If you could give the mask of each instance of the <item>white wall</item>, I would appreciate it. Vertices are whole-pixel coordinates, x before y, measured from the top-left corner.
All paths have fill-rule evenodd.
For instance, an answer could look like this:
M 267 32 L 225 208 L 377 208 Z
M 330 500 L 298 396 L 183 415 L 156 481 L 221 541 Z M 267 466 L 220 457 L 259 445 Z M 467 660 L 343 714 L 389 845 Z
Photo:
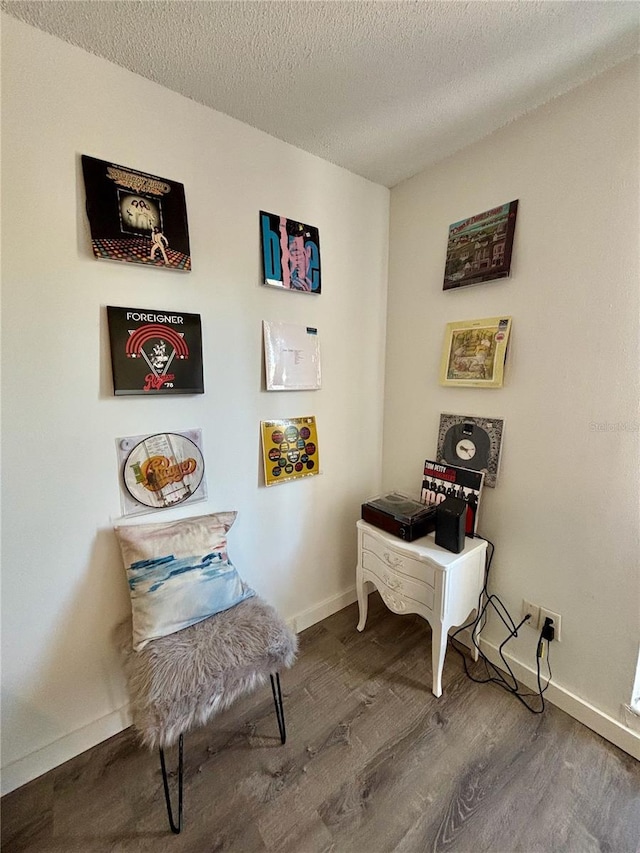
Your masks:
M 630 700 L 640 631 L 639 454 L 638 103 L 638 61 L 631 61 L 556 100 L 392 190 L 383 469 L 383 486 L 418 490 L 422 461 L 434 455 L 440 412 L 506 418 L 502 463 L 497 489 L 485 489 L 479 529 L 497 545 L 490 587 L 517 618 L 523 597 L 562 615 L 562 641 L 551 648 L 556 700 L 574 711 L 589 708 L 615 728 L 621 719 L 621 704 Z M 441 288 L 449 224 L 512 199 L 520 199 L 511 279 L 444 293 Z M 514 316 L 505 388 L 492 390 L 442 388 L 437 381 L 445 322 L 498 315 Z M 533 668 L 536 634 L 529 628 L 509 648 L 516 659 Z M 493 620 L 484 636 L 493 645 L 505 636 Z M 640 740 L 631 745 L 640 757 Z
M 209 496 L 207 503 L 161 514 L 161 519 L 229 508 L 240 512 L 229 541 L 232 558 L 247 581 L 302 628 L 354 599 L 355 525 L 361 500 L 380 488 L 389 192 L 3 15 L 3 438 L 2 710 L 3 714 L 3 790 L 8 791 L 125 726 L 126 695 L 109 634 L 128 609 L 127 586 L 111 525 L 120 516 L 115 437 L 162 430 L 203 429 Z M 95 260 L 91 254 L 79 157 L 81 152 L 176 180 L 185 184 L 194 272 L 185 274 Z M 168 398 L 113 398 L 104 306 L 108 304 L 201 313 L 203 326 L 206 395 Z M 264 209 L 319 226 L 323 279 L 322 296 L 287 293 L 260 286 L 258 210 Z M 268 393 L 262 390 L 261 319 L 283 319 L 319 327 L 324 385 L 320 392 Z M 323 475 L 266 489 L 260 482 L 259 420 L 306 414 L 316 414 Z

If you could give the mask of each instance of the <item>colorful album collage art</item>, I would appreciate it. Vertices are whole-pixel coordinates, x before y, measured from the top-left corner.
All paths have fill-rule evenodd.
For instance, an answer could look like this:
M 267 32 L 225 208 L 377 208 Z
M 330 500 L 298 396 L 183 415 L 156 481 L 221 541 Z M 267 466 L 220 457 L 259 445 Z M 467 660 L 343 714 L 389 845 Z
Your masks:
M 314 475 L 319 473 L 319 456 L 315 416 L 290 419 L 263 421 L 261 427 L 265 481 L 267 486 L 277 483 Z
M 184 271 L 192 270 L 184 185 L 178 182 L 82 154 L 81 158 L 93 254 L 97 258 Z M 204 394 L 201 317 L 197 314 L 144 308 L 130 308 L 109 305 L 107 311 L 114 395 L 137 395 Z M 177 433 L 158 433 L 117 440 L 120 457 L 123 514 L 128 515 L 166 507 L 206 496 L 203 456 L 189 436 Z M 318 229 L 295 220 L 260 211 L 260 229 L 264 284 L 289 290 L 321 294 L 320 251 Z M 266 486 L 319 473 L 319 456 L 315 417 L 309 416 L 261 423 Z M 281 349 L 286 351 L 282 389 L 320 388 L 319 349 L 314 327 L 305 326 L 304 346 L 292 347 L 288 337 Z M 310 379 L 299 364 L 311 352 Z

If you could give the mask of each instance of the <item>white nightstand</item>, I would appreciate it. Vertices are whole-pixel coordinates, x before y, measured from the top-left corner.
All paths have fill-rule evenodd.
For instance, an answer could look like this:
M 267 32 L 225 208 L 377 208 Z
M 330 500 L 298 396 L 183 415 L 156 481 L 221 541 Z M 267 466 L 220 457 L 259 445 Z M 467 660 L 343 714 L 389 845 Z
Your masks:
M 438 698 L 442 692 L 441 681 L 449 629 L 463 624 L 477 605 L 484 583 L 486 540 L 467 538 L 464 550 L 460 554 L 455 554 L 435 544 L 434 533 L 411 542 L 406 542 L 361 520 L 357 523 L 358 537 L 358 559 L 356 582 L 360 618 L 357 629 L 362 632 L 366 623 L 369 591 L 375 585 L 388 609 L 399 614 L 416 613 L 428 621 L 432 629 L 432 647 L 433 693 Z M 473 648 L 474 657 L 477 661 L 477 650 Z

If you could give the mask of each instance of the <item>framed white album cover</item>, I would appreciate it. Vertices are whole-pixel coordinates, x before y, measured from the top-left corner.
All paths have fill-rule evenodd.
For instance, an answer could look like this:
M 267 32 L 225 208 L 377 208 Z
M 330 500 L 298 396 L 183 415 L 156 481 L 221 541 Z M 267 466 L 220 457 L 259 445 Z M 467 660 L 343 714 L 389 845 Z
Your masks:
M 318 390 L 321 386 L 320 348 L 317 329 L 315 327 L 265 320 L 263 322 L 266 384 L 267 390 Z

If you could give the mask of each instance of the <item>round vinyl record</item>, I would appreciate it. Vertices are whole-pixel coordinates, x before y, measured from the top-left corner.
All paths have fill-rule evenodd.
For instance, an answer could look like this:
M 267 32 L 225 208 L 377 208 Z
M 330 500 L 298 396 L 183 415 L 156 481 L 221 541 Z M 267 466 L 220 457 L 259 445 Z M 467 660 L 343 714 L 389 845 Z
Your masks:
M 480 426 L 470 423 L 460 423 L 450 427 L 445 434 L 443 448 L 445 457 L 449 463 L 479 471 L 488 470 L 491 442 L 487 432 Z
M 204 459 L 198 447 L 194 442 L 182 435 L 174 433 L 163 433 L 146 437 L 131 450 L 124 464 L 123 473 L 125 487 L 134 500 L 147 507 L 158 508 L 173 506 L 183 502 L 193 495 L 199 487 L 204 475 Z
M 437 446 L 437 459 L 442 463 L 485 472 L 484 486 L 495 487 L 497 481 L 504 421 L 500 418 L 485 418 L 452 414 L 441 414 Z

